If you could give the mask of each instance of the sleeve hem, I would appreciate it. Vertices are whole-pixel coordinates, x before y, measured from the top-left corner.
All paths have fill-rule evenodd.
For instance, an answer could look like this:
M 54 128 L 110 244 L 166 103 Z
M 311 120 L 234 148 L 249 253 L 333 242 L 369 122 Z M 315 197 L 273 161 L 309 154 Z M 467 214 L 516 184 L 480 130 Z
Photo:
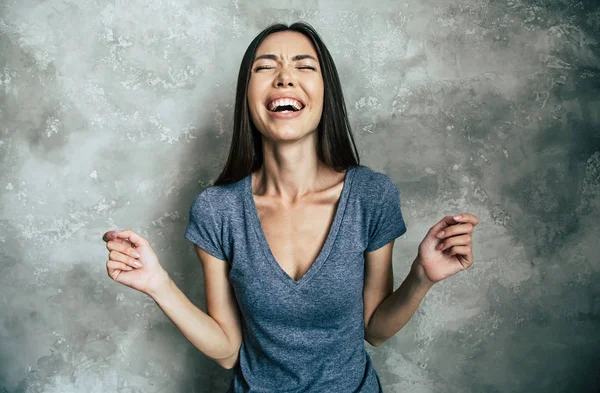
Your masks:
M 184 235 L 185 238 L 197 246 L 201 248 L 216 258 L 222 260 L 226 261 L 226 258 L 223 253 L 215 248 L 199 236 L 195 236 L 192 232 L 187 231 Z
M 380 248 L 404 234 L 406 231 L 406 225 L 403 223 L 401 227 L 399 227 L 396 231 L 392 232 L 391 232 L 386 236 L 370 246 L 364 251 L 369 252 L 374 251 Z

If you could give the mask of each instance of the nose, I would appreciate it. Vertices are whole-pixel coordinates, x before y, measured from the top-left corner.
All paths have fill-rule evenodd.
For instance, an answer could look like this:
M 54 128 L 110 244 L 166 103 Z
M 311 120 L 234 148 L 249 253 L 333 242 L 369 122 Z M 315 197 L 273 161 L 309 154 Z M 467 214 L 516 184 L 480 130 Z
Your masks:
M 281 87 L 286 86 L 293 87 L 295 84 L 293 77 L 289 71 L 284 66 L 275 79 L 276 87 Z

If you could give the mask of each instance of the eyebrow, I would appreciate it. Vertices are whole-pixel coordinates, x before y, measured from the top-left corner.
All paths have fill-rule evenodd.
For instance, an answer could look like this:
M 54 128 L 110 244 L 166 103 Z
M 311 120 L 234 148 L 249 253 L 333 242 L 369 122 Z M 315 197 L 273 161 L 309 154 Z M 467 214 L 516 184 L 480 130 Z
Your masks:
M 293 61 L 297 61 L 307 59 L 311 59 L 317 62 L 318 62 L 316 58 L 308 54 L 299 54 L 301 55 L 297 55 L 292 58 Z M 264 54 L 255 58 L 254 61 L 255 62 L 261 59 L 268 59 L 277 61 L 278 59 L 277 55 L 271 54 Z

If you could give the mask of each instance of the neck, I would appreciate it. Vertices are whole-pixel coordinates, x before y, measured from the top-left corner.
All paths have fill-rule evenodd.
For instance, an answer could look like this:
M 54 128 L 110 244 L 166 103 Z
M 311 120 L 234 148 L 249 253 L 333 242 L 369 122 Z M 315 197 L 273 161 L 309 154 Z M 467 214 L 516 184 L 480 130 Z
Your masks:
M 316 151 L 316 131 L 301 140 L 290 142 L 272 142 L 263 137 L 263 165 L 256 173 L 253 190 L 255 195 L 265 195 L 282 199 L 286 201 L 293 202 L 321 189 L 334 171 L 318 159 Z

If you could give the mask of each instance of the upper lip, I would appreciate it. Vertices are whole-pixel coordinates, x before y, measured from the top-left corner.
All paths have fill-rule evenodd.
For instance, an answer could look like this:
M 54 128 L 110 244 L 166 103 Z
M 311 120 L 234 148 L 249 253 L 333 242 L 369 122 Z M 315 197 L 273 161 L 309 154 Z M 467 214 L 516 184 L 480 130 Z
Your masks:
M 270 103 L 278 99 L 289 98 L 289 99 L 293 99 L 301 103 L 302 107 L 306 106 L 305 105 L 304 101 L 298 97 L 292 94 L 288 93 L 278 93 L 280 94 L 275 94 L 271 96 L 268 98 L 266 103 L 265 104 L 268 108 Z

